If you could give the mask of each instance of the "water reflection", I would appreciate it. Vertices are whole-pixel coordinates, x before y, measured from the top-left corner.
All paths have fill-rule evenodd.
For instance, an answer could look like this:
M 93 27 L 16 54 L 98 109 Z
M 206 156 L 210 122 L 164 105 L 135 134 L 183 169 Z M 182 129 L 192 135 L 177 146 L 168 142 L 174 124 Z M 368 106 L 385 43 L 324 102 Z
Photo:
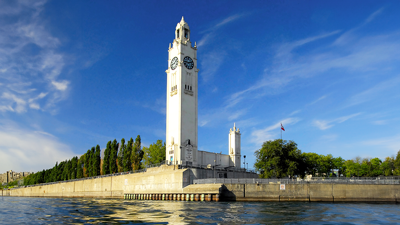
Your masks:
M 263 203 L 253 202 L 192 202 L 170 201 L 125 200 L 109 199 L 74 199 L 52 198 L 24 198 L 0 197 L 0 222 L 6 224 L 26 223 L 33 224 L 51 224 L 60 223 L 83 224 L 99 223 L 107 224 L 111 223 L 124 224 L 193 224 L 197 223 L 216 224 L 243 224 L 247 223 L 258 224 L 274 224 L 297 223 L 301 224 L 318 223 L 357 223 L 361 224 L 372 223 L 400 223 L 400 206 L 388 204 L 370 204 L 360 203 L 356 204 L 338 203 L 276 202 L 267 202 Z

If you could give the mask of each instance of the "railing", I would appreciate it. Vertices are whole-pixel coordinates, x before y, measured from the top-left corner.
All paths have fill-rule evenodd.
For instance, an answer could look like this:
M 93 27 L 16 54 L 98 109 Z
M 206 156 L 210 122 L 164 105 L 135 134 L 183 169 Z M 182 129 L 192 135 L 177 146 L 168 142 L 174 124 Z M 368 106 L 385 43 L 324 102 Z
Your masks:
M 239 172 L 256 173 L 255 170 L 251 170 L 243 168 L 231 167 L 223 167 L 216 165 L 217 166 L 210 165 L 212 166 L 206 165 L 199 165 L 195 166 L 187 165 L 182 164 L 184 165 L 179 165 L 180 168 L 194 168 L 205 169 L 209 169 L 219 171 L 235 172 Z
M 349 184 L 400 184 L 400 177 L 363 177 L 341 178 L 327 178 L 317 177 L 309 179 L 291 179 L 287 178 L 275 179 L 268 179 L 246 178 L 218 178 L 200 179 L 196 179 L 192 182 L 195 184 L 208 184 L 213 183 L 236 184 L 270 184 L 277 183 L 284 184 L 319 183 L 326 183 Z

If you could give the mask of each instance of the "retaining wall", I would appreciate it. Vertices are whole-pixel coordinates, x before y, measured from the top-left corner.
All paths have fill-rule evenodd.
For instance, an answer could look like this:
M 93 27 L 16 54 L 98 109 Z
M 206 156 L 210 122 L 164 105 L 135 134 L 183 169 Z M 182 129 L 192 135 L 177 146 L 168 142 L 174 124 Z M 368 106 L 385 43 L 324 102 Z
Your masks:
M 400 185 L 390 184 L 342 184 L 301 183 L 297 184 L 285 184 L 283 190 L 281 190 L 281 184 L 223 184 L 223 190 L 221 194 L 221 199 L 237 201 L 311 201 L 316 202 L 320 201 L 329 202 L 349 202 L 353 201 L 374 202 L 400 202 Z
M 38 197 L 85 197 L 108 198 L 123 198 L 125 193 L 181 193 L 184 187 L 189 184 L 189 171 L 186 169 L 180 169 L 176 166 L 162 166 L 155 168 L 149 168 L 147 172 L 114 176 L 104 177 L 89 179 L 66 182 L 62 182 L 53 184 L 6 190 L 2 192 L 2 196 L 15 196 Z

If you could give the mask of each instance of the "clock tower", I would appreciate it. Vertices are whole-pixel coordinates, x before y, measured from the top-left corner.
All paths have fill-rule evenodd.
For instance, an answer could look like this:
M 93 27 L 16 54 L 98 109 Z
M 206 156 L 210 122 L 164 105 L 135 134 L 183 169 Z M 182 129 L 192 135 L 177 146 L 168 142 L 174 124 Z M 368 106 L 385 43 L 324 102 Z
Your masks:
M 190 30 L 189 26 L 182 17 L 181 21 L 177 25 L 175 31 L 175 38 L 169 47 L 168 54 L 167 84 L 166 124 L 166 160 L 171 164 L 197 165 L 198 141 L 198 81 L 197 54 L 197 49 L 196 44 L 192 45 L 190 38 Z

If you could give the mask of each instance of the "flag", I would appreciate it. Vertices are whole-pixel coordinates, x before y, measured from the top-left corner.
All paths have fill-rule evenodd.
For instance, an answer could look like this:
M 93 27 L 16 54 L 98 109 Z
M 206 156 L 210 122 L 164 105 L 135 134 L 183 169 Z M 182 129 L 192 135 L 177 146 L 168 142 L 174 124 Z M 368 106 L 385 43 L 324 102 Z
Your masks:
M 281 130 L 285 131 L 285 130 L 283 126 L 281 122 Z

